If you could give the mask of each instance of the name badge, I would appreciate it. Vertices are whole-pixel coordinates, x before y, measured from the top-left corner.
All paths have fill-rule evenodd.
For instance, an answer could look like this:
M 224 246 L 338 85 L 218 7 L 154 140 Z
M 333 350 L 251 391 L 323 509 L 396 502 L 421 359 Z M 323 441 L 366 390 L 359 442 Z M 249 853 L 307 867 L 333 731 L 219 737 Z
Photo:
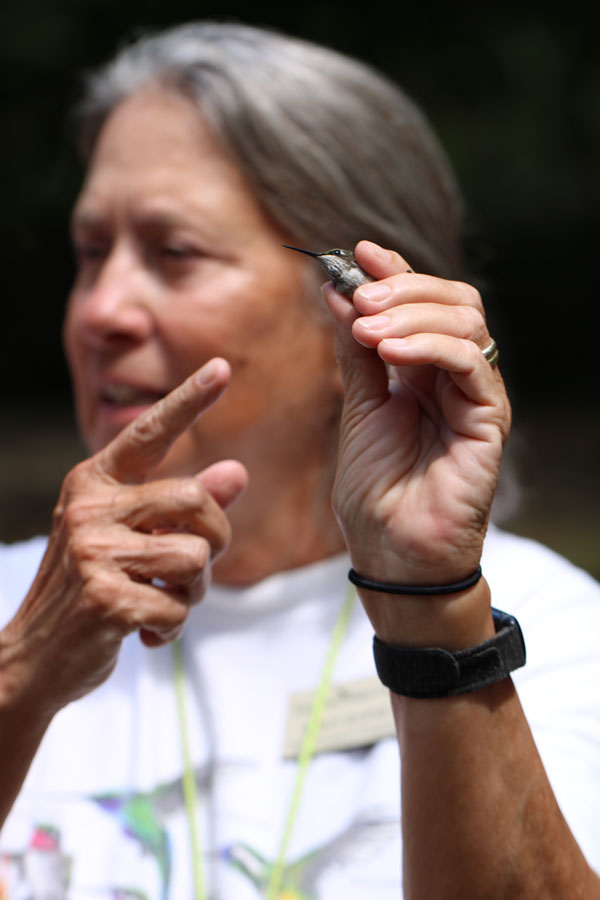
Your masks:
M 314 753 L 355 749 L 371 745 L 384 738 L 396 736 L 388 690 L 373 676 L 338 685 L 331 685 L 325 706 Z M 314 691 L 293 693 L 290 698 L 284 741 L 283 757 L 288 759 L 298 757 L 307 727 L 315 695 Z

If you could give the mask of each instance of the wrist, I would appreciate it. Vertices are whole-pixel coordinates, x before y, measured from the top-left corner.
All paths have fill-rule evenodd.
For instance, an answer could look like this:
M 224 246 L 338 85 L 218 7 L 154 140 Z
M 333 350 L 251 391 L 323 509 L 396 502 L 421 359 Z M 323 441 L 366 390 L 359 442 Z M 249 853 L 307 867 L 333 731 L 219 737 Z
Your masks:
M 518 622 L 512 615 L 496 609 L 492 609 L 496 632 L 494 636 L 470 648 L 451 652 L 438 647 L 418 648 L 392 646 L 374 638 L 373 648 L 376 667 L 379 678 L 392 692 L 401 696 L 426 700 L 452 697 L 481 690 L 506 679 L 512 671 L 524 665 L 526 660 L 525 642 Z
M 369 541 L 368 537 L 358 543 L 347 541 L 354 571 L 366 578 L 380 582 L 407 585 L 413 584 L 417 587 L 416 594 L 420 593 L 425 585 L 444 585 L 458 582 L 472 575 L 478 568 L 482 556 L 483 536 L 478 532 L 447 541 L 442 536 L 423 538 L 412 537 L 401 546 L 386 546 L 384 540 L 376 535 Z
M 11 720 L 30 730 L 38 730 L 43 733 L 55 714 L 66 704 L 53 700 L 49 695 L 48 686 L 50 682 L 47 665 L 31 664 L 32 656 L 26 647 L 26 642 L 19 637 L 13 620 L 0 634 L 0 714 L 4 722 Z
M 470 575 L 457 581 L 444 584 L 407 584 L 383 582 L 365 577 L 351 568 L 348 574 L 349 579 L 354 585 L 363 589 L 396 596 L 400 595 L 407 596 L 415 595 L 422 596 L 439 596 L 459 593 L 475 585 L 482 576 L 481 566 L 478 566 Z
M 453 594 L 424 596 L 416 595 L 394 595 L 357 588 L 358 593 L 378 639 L 384 643 L 409 647 L 438 647 L 452 651 L 465 649 L 480 643 L 493 636 L 495 632 L 491 609 L 491 598 L 488 584 L 483 577 L 471 587 Z

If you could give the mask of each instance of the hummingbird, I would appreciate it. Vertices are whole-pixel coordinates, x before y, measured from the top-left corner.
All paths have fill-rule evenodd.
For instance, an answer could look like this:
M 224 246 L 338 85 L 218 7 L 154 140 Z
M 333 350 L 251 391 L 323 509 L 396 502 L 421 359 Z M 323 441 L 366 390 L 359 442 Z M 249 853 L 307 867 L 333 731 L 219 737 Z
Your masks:
M 375 280 L 357 264 L 352 250 L 337 248 L 319 252 L 306 250 L 288 245 L 281 245 L 289 249 L 304 253 L 317 259 L 326 271 L 331 279 L 335 288 L 346 297 L 351 300 L 354 292 L 359 286 Z

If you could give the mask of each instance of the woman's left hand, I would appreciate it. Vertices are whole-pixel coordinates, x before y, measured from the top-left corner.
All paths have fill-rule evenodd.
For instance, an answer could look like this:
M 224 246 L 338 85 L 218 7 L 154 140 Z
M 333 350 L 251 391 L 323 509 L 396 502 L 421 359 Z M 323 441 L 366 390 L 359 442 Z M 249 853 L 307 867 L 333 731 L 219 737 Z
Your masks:
M 491 342 L 479 293 L 468 285 L 412 272 L 400 255 L 363 240 L 356 247 L 357 262 L 377 280 L 356 290 L 352 304 L 327 284 L 323 291 L 337 326 L 337 349 L 345 393 L 334 503 L 356 571 L 379 581 L 415 584 L 442 584 L 458 581 L 473 571 L 479 563 L 503 447 L 510 428 L 510 407 L 499 371 L 490 365 L 481 351 Z

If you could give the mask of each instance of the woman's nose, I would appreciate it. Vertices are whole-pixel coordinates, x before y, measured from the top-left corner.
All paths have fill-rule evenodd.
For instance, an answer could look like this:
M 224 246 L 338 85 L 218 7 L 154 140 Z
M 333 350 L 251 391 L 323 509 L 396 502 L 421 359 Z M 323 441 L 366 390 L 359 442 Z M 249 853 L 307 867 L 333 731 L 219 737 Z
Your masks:
M 79 321 L 80 332 L 87 343 L 93 346 L 102 347 L 143 342 L 153 330 L 150 302 L 152 288 L 150 275 L 133 255 L 114 250 L 100 265 L 86 283 L 76 285 L 71 299 L 72 309 Z

